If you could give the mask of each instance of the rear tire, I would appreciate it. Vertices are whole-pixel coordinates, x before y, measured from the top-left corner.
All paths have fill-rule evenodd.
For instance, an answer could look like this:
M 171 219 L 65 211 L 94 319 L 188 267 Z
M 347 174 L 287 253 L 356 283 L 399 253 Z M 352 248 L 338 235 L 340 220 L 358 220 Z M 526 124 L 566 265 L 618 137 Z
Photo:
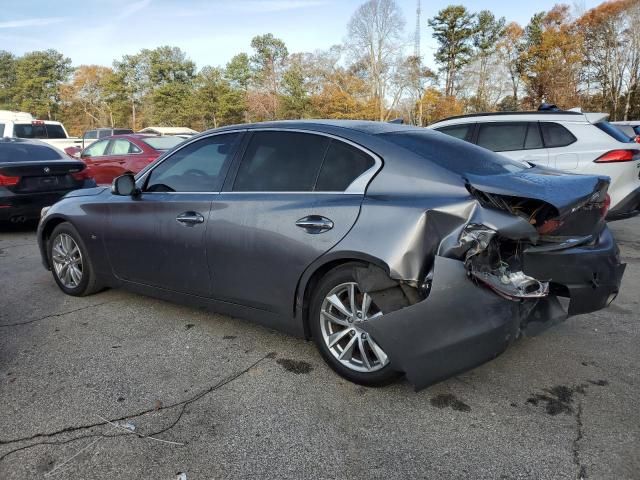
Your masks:
M 360 264 L 350 263 L 338 267 L 327 273 L 318 284 L 311 300 L 309 315 L 309 324 L 314 342 L 323 358 L 332 369 L 341 376 L 354 383 L 374 387 L 387 385 L 399 377 L 400 373 L 394 370 L 389 359 L 375 341 L 361 328 L 363 321 L 382 315 L 368 295 L 360 290 L 354 275 L 354 268 Z
M 70 222 L 63 222 L 55 227 L 48 241 L 47 252 L 53 276 L 60 289 L 66 294 L 74 296 L 86 296 L 95 293 L 102 288 L 99 284 L 87 249 L 81 237 L 75 227 Z

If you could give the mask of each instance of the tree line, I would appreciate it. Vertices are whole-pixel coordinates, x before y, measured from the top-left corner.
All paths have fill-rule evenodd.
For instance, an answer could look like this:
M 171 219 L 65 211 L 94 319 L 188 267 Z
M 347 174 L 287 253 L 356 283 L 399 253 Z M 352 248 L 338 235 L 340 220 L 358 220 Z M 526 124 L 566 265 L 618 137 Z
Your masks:
M 114 61 L 112 67 L 83 65 L 73 68 L 71 60 L 55 50 L 37 51 L 18 56 L 0 50 L 0 109 L 27 111 L 40 118 L 62 120 L 73 135 L 87 129 L 102 126 L 132 127 L 136 130 L 150 125 L 187 126 L 200 130 L 236 123 L 281 119 L 320 118 L 388 120 L 398 118 L 422 126 L 447 116 L 464 113 L 535 109 L 543 100 L 564 108 L 581 107 L 585 110 L 609 112 L 612 119 L 640 118 L 640 2 L 636 0 L 611 0 L 585 12 L 562 4 L 534 15 L 525 27 L 498 17 L 488 10 L 472 12 L 462 5 L 449 5 L 427 21 L 438 46 L 434 54 L 435 71 L 427 67 L 422 56 L 406 54 L 411 47 L 404 17 L 395 0 L 370 0 L 360 5 L 349 19 L 345 41 L 326 50 L 292 54 L 282 40 L 269 33 L 253 37 L 250 51 L 238 53 L 224 66 L 204 66 L 199 70 L 184 50 L 170 46 L 147 49 Z

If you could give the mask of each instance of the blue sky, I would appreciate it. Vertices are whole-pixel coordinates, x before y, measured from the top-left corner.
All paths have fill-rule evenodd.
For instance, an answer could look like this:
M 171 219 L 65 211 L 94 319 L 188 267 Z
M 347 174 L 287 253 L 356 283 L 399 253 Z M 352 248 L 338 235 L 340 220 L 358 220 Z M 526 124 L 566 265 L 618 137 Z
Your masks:
M 242 51 L 250 51 L 249 42 L 254 35 L 270 32 L 285 41 L 290 52 L 309 51 L 327 48 L 344 40 L 348 20 L 362 0 L 101 0 L 23 0 L 5 3 L 0 10 L 0 48 L 19 54 L 37 49 L 55 48 L 71 58 L 74 65 L 87 64 L 111 65 L 113 59 L 148 48 L 164 45 L 180 46 L 201 67 L 205 65 L 224 65 L 233 55 Z M 526 2 L 498 0 L 470 0 L 466 1 L 422 0 L 422 53 L 427 63 L 431 64 L 435 46 L 425 20 L 450 3 L 462 3 L 472 11 L 489 9 L 499 16 L 525 24 L 534 13 L 550 8 L 558 1 L 551 0 L 535 0 Z M 415 0 L 398 0 L 407 21 L 407 39 L 412 38 L 415 27 Z M 597 0 L 578 0 L 579 4 L 591 9 L 601 2 Z

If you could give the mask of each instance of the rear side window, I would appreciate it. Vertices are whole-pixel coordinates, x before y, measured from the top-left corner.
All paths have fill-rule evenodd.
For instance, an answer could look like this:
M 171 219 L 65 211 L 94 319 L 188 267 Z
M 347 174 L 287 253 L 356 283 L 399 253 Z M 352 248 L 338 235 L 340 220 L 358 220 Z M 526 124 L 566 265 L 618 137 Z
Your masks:
M 179 137 L 171 136 L 161 136 L 156 137 L 152 137 L 144 138 L 141 140 L 152 148 L 156 150 L 163 151 L 168 150 L 176 146 L 184 141 L 184 139 Z
M 559 124 L 550 122 L 541 122 L 540 125 L 545 146 L 548 148 L 555 148 L 567 146 L 575 142 L 576 138 L 566 128 Z
M 527 164 L 515 161 L 465 142 L 444 138 L 428 130 L 418 132 L 414 131 L 405 133 L 400 132 L 380 134 L 380 137 L 412 152 L 447 170 L 463 176 L 467 174 L 480 175 L 490 175 L 516 172 L 530 168 Z
M 473 129 L 474 124 L 465 124 L 461 125 L 453 125 L 435 129 L 435 130 L 440 132 L 462 140 L 471 141 L 471 137 Z
M 329 141 L 328 137 L 296 132 L 286 132 L 266 131 L 254 133 L 239 168 L 234 184 L 233 190 L 248 192 L 256 191 L 263 192 L 292 191 L 312 191 Z
M 5 124 L 0 123 L 0 137 L 3 137 L 4 135 Z
M 14 136 L 20 138 L 48 138 L 46 130 L 44 124 L 32 124 L 14 124 Z
M 147 183 L 146 191 L 157 192 L 217 192 L 221 189 L 227 169 L 239 142 L 242 134 L 231 133 L 211 136 L 197 141 L 175 152 L 151 171 Z
M 495 152 L 523 150 L 527 134 L 528 127 L 527 123 L 486 123 L 479 125 L 477 143 L 477 145 Z
M 5 162 L 20 162 L 31 161 L 54 160 L 58 160 L 63 158 L 55 149 L 42 145 L 31 145 L 23 143 L 6 143 L 2 142 L 0 145 L 0 163 Z
M 617 141 L 625 143 L 634 143 L 634 139 L 630 138 L 617 128 L 608 122 L 607 121 L 604 121 L 593 124 L 602 131 L 606 133 Z
M 544 146 L 541 135 L 538 123 L 536 122 L 532 122 L 528 124 L 527 134 L 524 147 L 526 149 L 540 149 L 544 148 Z
M 363 173 L 373 166 L 375 162 L 371 157 L 362 151 L 345 143 L 333 140 L 327 151 L 315 188 L 316 191 L 344 191 L 357 178 Z
M 52 124 L 47 125 L 43 123 L 36 124 L 14 124 L 14 136 L 21 138 L 54 139 L 63 138 L 67 138 L 67 137 L 63 129 L 60 125 Z
M 111 146 L 110 155 L 124 155 L 132 153 L 140 153 L 141 151 L 137 146 L 125 139 L 116 139 L 111 141 Z
M 50 139 L 63 139 L 67 137 L 61 125 L 53 124 L 46 124 L 45 126 L 47 133 L 47 137 Z

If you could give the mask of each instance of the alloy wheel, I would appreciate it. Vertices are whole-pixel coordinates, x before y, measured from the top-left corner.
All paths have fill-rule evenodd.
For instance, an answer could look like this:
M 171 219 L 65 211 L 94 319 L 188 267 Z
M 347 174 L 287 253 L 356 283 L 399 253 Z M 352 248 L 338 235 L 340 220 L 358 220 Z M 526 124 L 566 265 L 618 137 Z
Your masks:
M 83 272 L 83 263 L 82 254 L 79 247 L 73 238 L 69 235 L 65 233 L 61 233 L 55 237 L 52 243 L 52 251 L 51 253 L 54 270 L 56 275 L 59 280 L 65 287 L 70 289 L 77 288 L 82 280 Z
M 370 295 L 361 291 L 356 282 L 348 282 L 339 285 L 334 288 L 326 295 L 321 307 L 320 315 L 321 329 L 324 342 L 331 353 L 341 364 L 354 371 L 367 373 L 379 370 L 386 366 L 390 361 L 385 353 L 362 327 L 364 322 L 383 315 L 379 308 L 373 303 Z

